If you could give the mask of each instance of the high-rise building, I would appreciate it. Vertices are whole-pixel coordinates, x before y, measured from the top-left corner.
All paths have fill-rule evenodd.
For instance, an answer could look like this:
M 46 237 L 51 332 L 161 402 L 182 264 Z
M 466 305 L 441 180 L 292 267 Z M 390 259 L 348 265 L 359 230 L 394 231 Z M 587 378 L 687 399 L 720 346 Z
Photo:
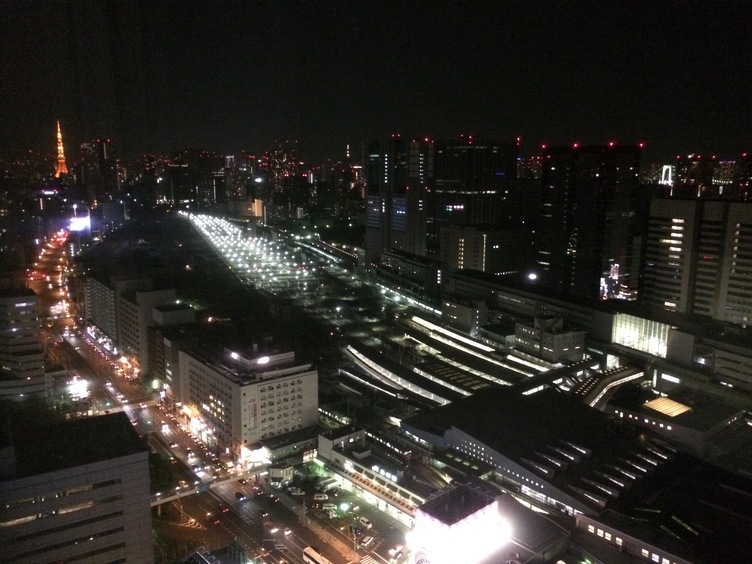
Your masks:
M 609 143 L 608 145 L 559 147 L 544 148 L 540 205 L 536 237 L 537 266 L 545 284 L 559 287 L 573 294 L 592 298 L 630 295 L 637 287 L 636 224 L 635 214 L 640 156 L 640 146 Z
M 365 163 L 367 188 L 366 205 L 366 236 L 367 262 L 378 263 L 382 251 L 391 250 L 423 257 L 426 253 L 426 195 L 433 178 L 434 142 L 427 138 L 408 142 L 395 133 L 385 144 L 371 143 Z
M 429 214 L 427 224 L 427 245 L 429 254 L 435 255 L 439 254 L 440 233 L 443 226 L 492 226 L 504 223 L 509 224 L 516 212 L 511 203 L 511 193 L 517 173 L 518 142 L 501 143 L 480 139 L 465 134 L 454 141 L 436 143 L 435 168 L 435 180 L 428 193 Z
M 153 562 L 150 499 L 149 448 L 140 438 L 124 412 L 100 417 L 80 418 L 49 425 L 19 425 L 9 422 L 12 429 L 9 444 L 0 444 L 0 524 L 0 559 L 4 562 L 88 562 L 93 564 L 117 562 Z
M 704 316 L 746 327 L 752 323 L 752 234 L 752 203 L 697 199 L 655 199 L 651 204 L 643 271 L 643 286 L 640 292 L 641 299 L 649 304 L 673 311 Z
M 68 173 L 68 171 L 65 160 L 64 150 L 60 125 L 59 119 L 57 122 L 57 164 L 56 168 L 55 177 L 57 178 Z

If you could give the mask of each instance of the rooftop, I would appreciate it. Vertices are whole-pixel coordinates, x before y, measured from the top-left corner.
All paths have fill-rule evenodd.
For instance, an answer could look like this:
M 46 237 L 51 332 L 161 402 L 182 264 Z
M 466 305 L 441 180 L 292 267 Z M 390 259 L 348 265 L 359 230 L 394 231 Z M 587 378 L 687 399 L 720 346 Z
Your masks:
M 467 518 L 493 502 L 493 498 L 464 484 L 443 492 L 437 497 L 428 501 L 419 508 L 420 511 L 434 518 L 447 525 L 452 525 Z
M 608 404 L 622 408 L 687 428 L 699 431 L 708 431 L 725 421 L 740 413 L 743 408 L 725 400 L 721 395 L 713 395 L 704 390 L 700 390 L 687 386 L 679 386 L 661 395 L 654 391 L 640 386 L 629 386 L 623 388 L 612 397 Z
M 15 454 L 16 475 L 12 478 L 21 478 L 63 470 L 148 451 L 148 447 L 135 431 L 126 414 L 121 412 L 114 414 L 70 420 L 55 425 L 32 429 L 25 427 L 14 428 L 12 441 Z

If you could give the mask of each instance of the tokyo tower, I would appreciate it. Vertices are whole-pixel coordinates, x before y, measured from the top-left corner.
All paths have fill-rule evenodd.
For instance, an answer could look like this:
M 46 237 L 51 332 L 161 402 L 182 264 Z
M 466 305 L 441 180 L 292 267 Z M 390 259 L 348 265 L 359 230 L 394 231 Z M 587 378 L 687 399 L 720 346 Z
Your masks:
M 57 166 L 55 174 L 55 177 L 58 178 L 62 175 L 67 174 L 68 170 L 65 161 L 64 151 L 59 119 L 57 122 Z

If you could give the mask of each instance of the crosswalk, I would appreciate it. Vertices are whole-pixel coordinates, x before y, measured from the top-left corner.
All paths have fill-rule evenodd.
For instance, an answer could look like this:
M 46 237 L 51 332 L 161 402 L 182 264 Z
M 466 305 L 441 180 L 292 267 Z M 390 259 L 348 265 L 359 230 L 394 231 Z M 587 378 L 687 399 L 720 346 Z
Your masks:
M 375 559 L 371 556 L 370 555 L 366 555 L 360 559 L 360 563 L 363 564 L 383 564 L 383 562 L 380 562 Z

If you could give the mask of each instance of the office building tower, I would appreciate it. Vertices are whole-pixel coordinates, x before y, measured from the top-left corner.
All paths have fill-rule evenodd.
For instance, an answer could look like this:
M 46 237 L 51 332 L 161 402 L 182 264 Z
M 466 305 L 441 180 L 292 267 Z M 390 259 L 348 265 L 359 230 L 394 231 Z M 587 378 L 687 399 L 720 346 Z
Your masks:
M 64 150 L 60 125 L 59 119 L 57 122 L 57 162 L 55 174 L 55 178 L 59 178 L 60 176 L 68 173 L 68 171 L 65 160 Z
M 140 438 L 124 413 L 70 420 L 50 425 L 11 425 L 12 431 L 0 450 L 0 534 L 0 561 L 20 563 L 85 562 L 93 564 L 119 562 L 153 562 L 150 499 L 149 448 Z
M 427 138 L 408 142 L 395 133 L 385 144 L 372 143 L 369 148 L 364 166 L 367 189 L 366 196 L 366 261 L 376 265 L 383 251 L 390 250 L 423 257 L 426 253 L 426 193 L 431 184 L 433 176 L 434 142 Z
M 636 269 L 637 257 L 635 208 L 637 204 L 640 147 L 633 145 L 626 146 L 610 143 L 606 145 L 544 148 L 539 217 L 536 236 L 536 250 L 537 266 L 545 284 L 558 287 L 572 294 L 593 298 L 623 297 L 632 295 L 637 285 Z
M 641 297 L 646 303 L 662 308 L 683 313 L 699 315 L 746 327 L 752 322 L 752 233 L 752 203 L 697 199 L 678 200 L 672 199 L 656 199 L 651 204 L 646 246 Z

